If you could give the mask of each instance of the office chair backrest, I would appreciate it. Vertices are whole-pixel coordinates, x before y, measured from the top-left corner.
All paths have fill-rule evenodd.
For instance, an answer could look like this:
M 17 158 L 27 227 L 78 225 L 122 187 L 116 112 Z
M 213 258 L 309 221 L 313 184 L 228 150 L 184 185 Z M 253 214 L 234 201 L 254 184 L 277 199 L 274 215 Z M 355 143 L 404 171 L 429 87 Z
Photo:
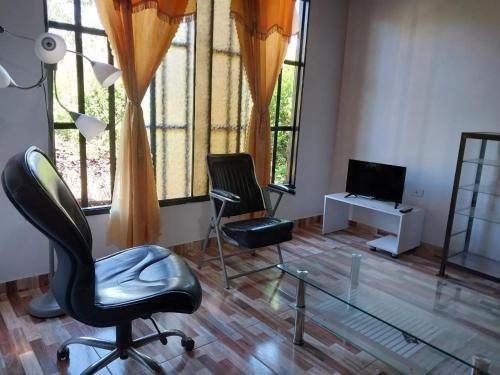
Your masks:
M 230 192 L 239 196 L 241 200 L 239 204 L 228 203 L 225 208 L 223 216 L 227 217 L 264 210 L 264 204 L 261 189 L 256 179 L 253 161 L 251 155 L 244 153 L 238 153 L 234 154 L 211 154 L 207 155 L 207 163 L 210 180 L 213 189 L 221 189 Z M 218 213 L 221 206 L 220 202 L 216 201 L 217 209 Z
M 20 213 L 46 236 L 54 241 L 58 262 L 57 270 L 51 283 L 53 292 L 57 301 L 66 312 L 76 318 L 82 315 L 88 315 L 94 300 L 94 262 L 91 254 L 92 244 L 91 232 L 84 214 L 70 190 L 46 155 L 39 148 L 31 147 L 24 152 L 18 154 L 9 159 L 2 174 L 2 185 L 7 196 Z M 41 245 L 39 251 L 47 251 L 46 247 Z

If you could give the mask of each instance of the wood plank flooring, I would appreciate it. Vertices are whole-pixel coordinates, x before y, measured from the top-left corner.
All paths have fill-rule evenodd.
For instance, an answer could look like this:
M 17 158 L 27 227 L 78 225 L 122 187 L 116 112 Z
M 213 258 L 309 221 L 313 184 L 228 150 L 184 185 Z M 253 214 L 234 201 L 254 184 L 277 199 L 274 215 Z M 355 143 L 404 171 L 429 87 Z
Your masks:
M 200 271 L 194 266 L 199 244 L 192 244 L 175 248 L 193 267 L 203 286 L 203 303 L 194 315 L 168 314 L 157 314 L 155 318 L 161 327 L 181 329 L 194 338 L 196 344 L 194 352 L 185 353 L 176 337 L 170 340 L 167 346 L 155 343 L 142 347 L 141 351 L 160 361 L 166 374 L 394 374 L 392 370 L 368 354 L 355 348 L 311 321 L 306 321 L 305 345 L 301 348 L 292 344 L 294 313 L 293 309 L 295 280 L 275 270 L 270 270 L 233 280 L 231 290 L 224 290 L 218 262 L 207 263 Z M 41 294 L 46 287 L 21 291 L 10 290 L 0 295 L 0 374 L 77 374 L 108 352 L 77 345 L 70 346 L 71 358 L 68 363 L 58 363 L 55 355 L 58 345 L 71 336 L 84 335 L 114 340 L 114 328 L 98 329 L 84 325 L 68 317 L 46 320 L 33 318 L 27 314 L 27 305 L 32 297 Z M 327 236 L 321 235 L 319 220 L 296 227 L 294 240 L 282 245 L 285 261 L 291 261 L 313 255 L 322 254 L 331 260 L 342 247 L 350 246 L 364 253 L 373 264 L 391 268 L 395 272 L 408 272 L 417 280 L 418 274 L 433 278 L 437 271 L 439 257 L 421 249 L 406 254 L 395 260 L 386 254 L 370 252 L 363 242 L 374 237 L 372 233 L 354 228 Z M 450 279 L 458 285 L 465 284 L 500 301 L 500 285 L 466 273 L 449 269 Z M 275 249 L 262 249 L 256 256 L 245 255 L 227 260 L 233 271 L 242 271 L 278 260 Z M 132 360 L 117 360 L 98 374 L 148 374 L 145 370 Z M 152 333 L 150 322 L 139 320 L 133 326 L 134 337 Z M 213 242 L 208 254 L 216 255 Z

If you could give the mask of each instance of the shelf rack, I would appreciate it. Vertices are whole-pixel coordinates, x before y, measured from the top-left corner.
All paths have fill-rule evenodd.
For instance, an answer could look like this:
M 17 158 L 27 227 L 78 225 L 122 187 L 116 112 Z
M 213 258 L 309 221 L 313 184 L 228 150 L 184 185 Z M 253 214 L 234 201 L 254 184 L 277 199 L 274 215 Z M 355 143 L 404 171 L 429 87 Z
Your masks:
M 500 231 L 500 183 L 486 183 L 482 182 L 484 167 L 500 168 L 500 156 L 496 158 L 485 155 L 489 142 L 496 142 L 497 147 L 500 148 L 500 133 L 480 133 L 464 132 L 461 138 L 449 214 L 442 260 L 438 276 L 445 276 L 445 266 L 449 265 L 470 271 L 496 281 L 500 281 L 500 254 L 500 247 L 494 250 L 499 252 L 499 256 L 495 259 L 473 252 L 469 251 L 473 228 L 479 221 L 494 226 L 496 231 Z M 464 158 L 468 143 L 474 140 L 479 141 L 479 155 L 475 158 Z M 474 181 L 462 182 L 462 173 L 464 165 L 476 165 Z M 460 192 L 467 192 L 473 194 L 467 207 L 459 206 L 457 199 Z M 454 254 L 450 254 L 452 240 L 460 237 L 464 236 L 462 250 Z M 498 204 L 491 204 L 487 207 L 477 205 L 481 195 L 488 195 L 493 203 L 498 199 Z M 458 217 L 466 218 L 466 224 L 456 229 Z

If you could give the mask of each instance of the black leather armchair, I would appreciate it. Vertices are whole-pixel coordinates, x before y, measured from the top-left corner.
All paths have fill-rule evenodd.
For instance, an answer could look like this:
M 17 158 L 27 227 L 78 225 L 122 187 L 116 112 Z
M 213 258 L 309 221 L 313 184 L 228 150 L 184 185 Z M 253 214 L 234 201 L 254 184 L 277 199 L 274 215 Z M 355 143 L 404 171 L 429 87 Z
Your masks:
M 225 262 L 226 258 L 247 252 L 254 254 L 257 248 L 276 244 L 280 263 L 284 262 L 279 244 L 292 239 L 293 221 L 275 218 L 275 214 L 284 193 L 295 195 L 295 188 L 290 185 L 271 184 L 263 188 L 259 187 L 255 174 L 252 157 L 248 154 L 240 153 L 236 154 L 208 154 L 207 159 L 208 173 L 212 188 L 210 195 L 213 208 L 213 213 L 206 236 L 202 245 L 198 265 L 200 269 L 204 262 L 217 259 L 221 262 L 226 289 L 230 287 L 229 280 L 274 267 L 275 264 L 246 272 L 228 275 Z M 221 218 L 257 212 L 265 210 L 267 214 L 265 217 L 234 221 L 221 225 Z M 205 258 L 206 249 L 210 235 L 213 230 L 216 234 L 219 255 Z M 226 255 L 223 248 L 223 240 L 242 249 L 241 251 Z M 271 192 L 279 194 L 273 206 L 270 196 Z
M 168 250 L 158 246 L 148 245 L 128 249 L 95 261 L 92 256 L 92 235 L 84 214 L 67 186 L 45 154 L 33 146 L 25 152 L 19 153 L 9 160 L 2 174 L 2 185 L 9 199 L 22 215 L 44 234 L 54 242 L 58 261 L 58 266 L 51 284 L 52 291 L 57 301 L 65 312 L 80 322 L 97 327 L 116 327 L 116 338 L 114 342 L 84 337 L 71 338 L 61 345 L 57 353 L 58 360 L 69 360 L 69 344 L 81 344 L 110 350 L 109 354 L 85 370 L 82 374 L 93 374 L 119 357 L 123 360 L 129 356 L 154 371 L 161 372 L 161 366 L 155 361 L 135 349 L 157 339 L 166 345 L 168 336 L 179 336 L 186 350 L 194 349 L 194 341 L 179 330 L 160 331 L 152 318 L 152 314 L 157 312 L 194 313 L 201 303 L 202 293 L 199 282 L 190 269 L 180 257 Z M 132 321 L 139 318 L 151 319 L 157 332 L 138 339 L 132 339 Z

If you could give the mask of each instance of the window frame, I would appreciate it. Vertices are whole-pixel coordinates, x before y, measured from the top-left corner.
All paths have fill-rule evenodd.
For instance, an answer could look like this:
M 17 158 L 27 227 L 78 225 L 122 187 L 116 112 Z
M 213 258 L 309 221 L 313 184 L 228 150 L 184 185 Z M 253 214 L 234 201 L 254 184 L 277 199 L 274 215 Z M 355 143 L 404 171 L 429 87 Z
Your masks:
M 278 132 L 283 131 L 291 132 L 292 138 L 291 142 L 290 163 L 288 173 L 288 179 L 285 183 L 295 186 L 296 180 L 296 176 L 300 130 L 300 125 L 302 114 L 302 103 L 304 82 L 306 61 L 306 55 L 308 32 L 310 8 L 310 0 L 298 0 L 303 2 L 302 14 L 299 13 L 300 19 L 300 28 L 298 57 L 298 61 L 285 60 L 279 75 L 277 84 L 276 105 L 274 124 L 271 128 L 272 145 L 271 178 L 271 182 L 275 183 Z M 279 125 L 279 113 L 281 102 L 281 93 L 283 66 L 296 66 L 297 70 L 295 85 L 297 89 L 294 96 L 293 117 L 293 124 L 289 125 Z
M 297 0 L 303 3 L 303 11 L 300 15 L 300 28 L 298 61 L 285 60 L 284 65 L 295 66 L 297 70 L 295 86 L 297 90 L 293 98 L 293 124 L 287 125 L 279 125 L 279 114 L 281 95 L 282 71 L 279 76 L 277 86 L 276 110 L 274 124 L 271 128 L 271 141 L 273 148 L 271 169 L 272 173 L 271 182 L 275 181 L 277 135 L 279 131 L 291 132 L 292 140 L 287 184 L 295 184 L 302 112 L 296 113 L 302 104 L 307 48 L 308 29 L 310 10 L 310 0 Z M 107 37 L 104 30 L 82 25 L 80 0 L 73 0 L 74 23 L 70 23 L 50 20 L 48 16 L 48 0 L 44 0 L 45 14 L 45 23 L 47 30 L 54 29 L 73 32 L 75 37 L 75 52 L 83 53 L 83 34 Z M 83 211 L 87 216 L 104 214 L 109 213 L 111 204 L 88 206 L 86 139 L 78 132 L 79 141 L 81 206 Z M 109 131 L 111 195 L 113 191 L 116 171 L 116 134 L 115 101 L 115 89 L 113 85 L 108 88 L 108 123 L 105 131 Z M 156 74 L 151 83 L 149 91 L 150 101 L 150 123 L 146 127 L 150 129 L 150 143 L 154 170 L 156 176 L 156 132 L 151 130 L 155 130 L 157 126 L 156 115 Z M 76 54 L 76 67 L 78 112 L 85 113 L 85 97 L 83 57 Z M 209 194 L 193 196 L 193 186 L 191 186 L 191 197 L 158 199 L 160 207 L 207 201 L 209 200 Z M 243 75 L 240 68 L 239 100 L 238 107 L 239 112 L 237 145 L 240 149 L 241 113 L 241 90 Z M 54 139 L 56 130 L 67 129 L 78 130 L 73 122 L 54 122 Z M 196 72 L 196 57 L 195 57 L 193 82 L 193 114 L 192 119 L 194 127 L 195 122 Z M 113 64 L 114 60 L 109 43 L 107 40 L 108 63 Z M 194 57 L 196 54 L 196 38 L 197 26 L 195 21 L 194 26 Z M 211 53 L 222 53 L 227 52 L 217 50 L 212 46 Z M 54 95 L 51 91 L 48 95 Z M 54 142 L 54 154 L 56 150 Z

